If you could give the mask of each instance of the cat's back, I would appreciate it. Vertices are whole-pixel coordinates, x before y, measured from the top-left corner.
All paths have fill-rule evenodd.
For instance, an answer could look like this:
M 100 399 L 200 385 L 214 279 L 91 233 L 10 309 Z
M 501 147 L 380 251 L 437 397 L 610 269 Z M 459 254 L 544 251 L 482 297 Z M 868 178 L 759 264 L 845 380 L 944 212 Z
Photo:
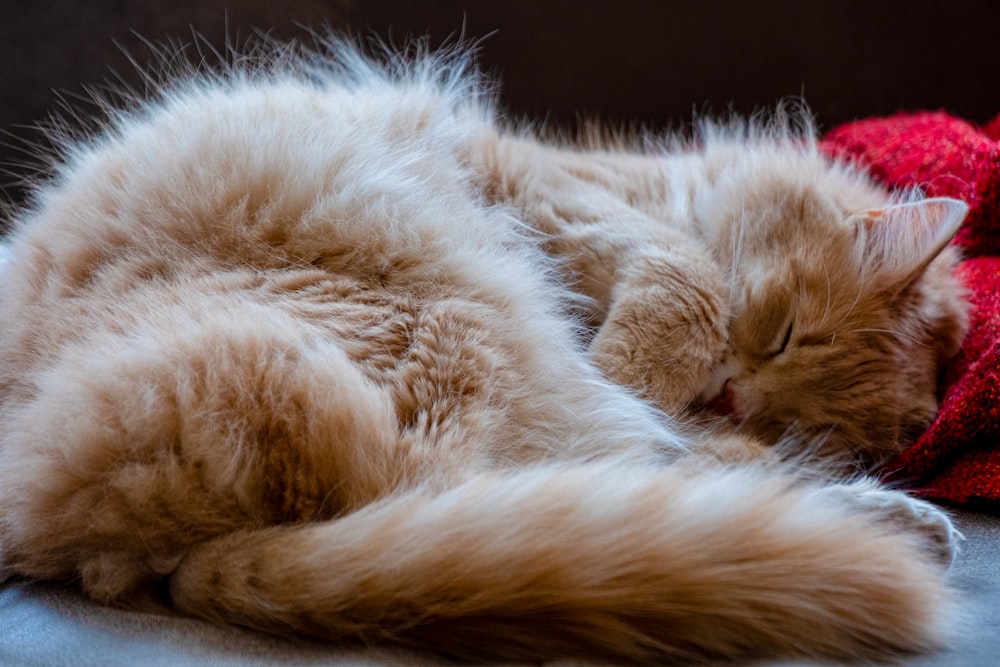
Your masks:
M 135 113 L 118 115 L 111 128 L 90 143 L 73 145 L 53 184 L 42 189 L 29 218 L 29 235 L 44 236 L 54 264 L 68 265 L 82 252 L 80 231 L 86 228 L 92 253 L 121 250 L 171 253 L 171 249 L 240 258 L 243 262 L 261 260 L 321 223 L 338 226 L 325 235 L 348 243 L 373 242 L 373 217 L 395 245 L 448 233 L 431 222 L 445 218 L 439 208 L 462 208 L 466 185 L 454 152 L 463 140 L 488 125 L 487 112 L 458 85 L 448 88 L 428 75 L 401 82 L 373 69 L 311 78 L 296 73 L 218 78 L 196 78 L 177 87 Z M 70 241 L 64 249 L 51 241 L 62 234 Z
M 278 292 L 319 280 L 347 280 L 351 288 L 432 300 L 469 292 L 495 300 L 510 300 L 509 289 L 500 284 L 514 271 L 532 272 L 534 256 L 503 210 L 485 205 L 476 194 L 460 156 L 461 146 L 476 134 L 492 131 L 491 111 L 458 63 L 427 59 L 397 73 L 345 51 L 341 63 L 295 64 L 277 70 L 190 76 L 130 112 L 109 111 L 108 127 L 87 142 L 68 141 L 53 177 L 38 188 L 32 203 L 14 222 L 10 265 L 0 306 L 9 315 L 3 328 L 11 349 L 31 339 L 32 357 L 47 347 L 60 347 L 91 319 L 93 330 L 157 307 L 157 303 L 191 298 L 191 293 L 243 291 L 269 279 Z
M 491 340 L 533 340 L 516 321 L 539 321 L 550 337 L 556 329 L 556 298 L 539 253 L 504 208 L 487 204 L 475 190 L 460 152 L 465 141 L 492 130 L 491 113 L 472 82 L 447 62 L 421 61 L 398 73 L 358 59 L 356 63 L 312 72 L 300 65 L 284 72 L 192 77 L 136 111 L 113 115 L 109 128 L 88 143 L 68 145 L 64 163 L 15 222 L 10 260 L 0 304 L 3 372 L 12 378 L 6 389 L 27 400 L 36 392 L 22 379 L 71 350 L 84 357 L 91 348 L 118 344 L 104 340 L 154 328 L 183 337 L 181 321 L 235 323 L 237 305 L 249 331 L 264 317 L 253 308 L 264 307 L 269 316 L 294 318 L 286 327 L 342 341 L 372 374 L 382 376 L 371 350 L 396 349 L 400 331 L 412 329 L 414 317 L 437 321 L 439 310 L 453 312 L 463 328 L 480 321 L 492 330 Z

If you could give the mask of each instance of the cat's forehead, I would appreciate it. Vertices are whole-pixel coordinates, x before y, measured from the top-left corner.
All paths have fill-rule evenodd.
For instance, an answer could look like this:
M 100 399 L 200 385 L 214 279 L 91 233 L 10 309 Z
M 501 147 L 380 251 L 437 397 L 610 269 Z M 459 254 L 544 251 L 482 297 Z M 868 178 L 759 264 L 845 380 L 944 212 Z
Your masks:
M 779 248 L 749 254 L 741 259 L 735 268 L 731 293 L 734 316 L 738 319 L 748 318 L 759 323 L 770 323 L 765 329 L 772 331 L 789 318 L 795 318 L 801 323 L 829 323 L 835 321 L 845 322 L 865 313 L 883 312 L 888 304 L 877 286 L 859 265 L 851 243 L 847 240 L 829 237 L 824 240 L 811 238 Z
M 799 188 L 771 192 L 769 197 L 750 199 L 721 214 L 720 242 L 733 254 L 733 261 L 742 265 L 742 273 L 749 283 L 786 283 L 793 288 L 799 277 L 828 272 L 832 266 L 834 273 L 856 268 L 854 235 L 847 210 L 821 193 Z
M 797 244 L 779 253 L 761 254 L 756 257 L 743 259 L 737 269 L 737 275 L 741 284 L 744 301 L 756 303 L 781 304 L 797 303 L 849 292 L 853 298 L 866 293 L 870 288 L 850 246 L 843 243 L 810 243 Z

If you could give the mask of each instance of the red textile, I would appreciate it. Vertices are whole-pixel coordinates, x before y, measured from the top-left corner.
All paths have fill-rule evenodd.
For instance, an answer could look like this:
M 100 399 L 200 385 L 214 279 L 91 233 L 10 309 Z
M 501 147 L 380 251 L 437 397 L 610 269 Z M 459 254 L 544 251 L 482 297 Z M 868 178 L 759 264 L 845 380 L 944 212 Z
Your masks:
M 951 196 L 969 202 L 970 213 L 955 239 L 967 258 L 957 269 L 968 288 L 973 309 L 970 330 L 957 357 L 945 368 L 941 406 L 938 416 L 921 438 L 887 466 L 888 478 L 904 484 L 925 497 L 959 503 L 1000 502 L 1000 115 L 982 129 L 944 113 L 919 113 L 858 121 L 835 128 L 824 139 L 823 146 L 828 152 L 854 159 L 868 166 L 874 176 L 893 187 L 919 186 L 928 196 Z

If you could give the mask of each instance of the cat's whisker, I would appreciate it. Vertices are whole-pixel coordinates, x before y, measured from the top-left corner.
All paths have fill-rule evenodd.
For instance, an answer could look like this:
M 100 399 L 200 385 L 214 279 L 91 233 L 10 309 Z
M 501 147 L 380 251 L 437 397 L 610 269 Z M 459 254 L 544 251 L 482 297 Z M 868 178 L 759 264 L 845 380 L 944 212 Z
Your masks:
M 823 314 L 820 321 L 820 326 L 825 325 L 827 318 L 830 316 L 833 302 L 832 289 L 832 284 L 828 269 L 824 263 L 822 267 L 824 273 L 824 277 L 826 289 L 826 301 Z
M 848 333 L 885 333 L 896 337 L 918 346 L 929 349 L 931 346 L 925 342 L 914 336 L 900 331 L 896 331 L 882 328 L 861 328 L 852 330 Z
M 840 318 L 831 328 L 835 331 L 846 321 L 852 316 L 858 305 L 866 292 L 864 278 L 862 273 L 859 283 L 857 291 L 851 303 Z
M 736 292 L 739 286 L 738 273 L 742 258 L 745 231 L 746 227 L 745 220 L 745 209 L 741 214 L 739 221 L 734 228 L 735 239 L 732 263 L 728 276 L 729 278 L 729 306 L 731 310 L 736 301 Z

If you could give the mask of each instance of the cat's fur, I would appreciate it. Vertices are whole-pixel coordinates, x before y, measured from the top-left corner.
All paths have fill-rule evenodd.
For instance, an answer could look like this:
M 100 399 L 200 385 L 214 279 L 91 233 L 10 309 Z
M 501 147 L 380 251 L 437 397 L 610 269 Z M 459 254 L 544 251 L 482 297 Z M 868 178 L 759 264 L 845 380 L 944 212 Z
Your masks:
M 943 573 L 956 539 L 946 517 L 930 506 L 864 481 L 821 484 L 769 460 L 769 444 L 786 437 L 834 459 L 896 451 L 933 414 L 935 373 L 961 337 L 964 316 L 945 246 L 965 210 L 949 199 L 899 205 L 856 170 L 823 159 L 812 140 L 782 128 L 718 129 L 674 152 L 563 148 L 503 129 L 459 59 L 427 57 L 384 70 L 336 44 L 337 58 L 187 80 L 88 142 L 68 145 L 64 165 L 16 221 L 0 301 L 0 573 L 78 580 L 96 600 L 133 605 L 165 581 L 172 605 L 185 612 L 280 633 L 346 641 L 399 641 L 466 657 L 700 660 L 768 655 L 871 659 L 940 645 L 952 627 L 953 607 Z M 678 415 L 707 403 L 762 439 L 710 431 L 684 434 L 631 389 Z
M 624 150 L 559 150 L 528 139 L 492 136 L 478 154 L 487 189 L 503 202 L 514 202 L 532 225 L 550 235 L 547 250 L 563 258 L 575 288 L 593 299 L 588 321 L 599 328 L 591 349 L 596 361 L 612 378 L 640 390 L 673 415 L 700 400 L 718 408 L 746 430 L 772 444 L 803 447 L 844 462 L 877 462 L 896 452 L 922 432 L 936 411 L 936 369 L 957 350 L 966 325 L 964 305 L 950 272 L 956 258 L 953 249 L 941 252 L 968 210 L 963 203 L 945 199 L 892 201 L 858 172 L 822 158 L 815 145 L 790 132 L 787 117 L 780 115 L 770 127 L 704 127 L 700 145 L 647 156 Z

